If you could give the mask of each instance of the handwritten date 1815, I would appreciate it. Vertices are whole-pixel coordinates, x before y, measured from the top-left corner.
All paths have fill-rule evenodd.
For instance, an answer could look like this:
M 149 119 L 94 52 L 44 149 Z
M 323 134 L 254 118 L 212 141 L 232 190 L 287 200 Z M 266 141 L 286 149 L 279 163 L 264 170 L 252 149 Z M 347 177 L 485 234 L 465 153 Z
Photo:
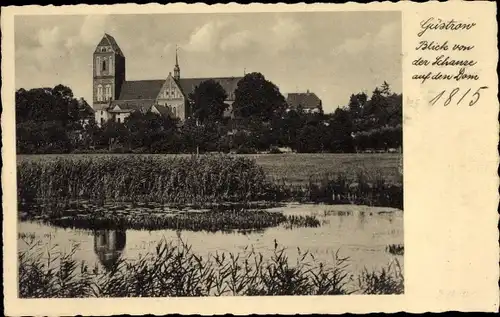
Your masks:
M 442 91 L 429 101 L 431 105 L 435 104 L 440 100 L 444 100 L 443 105 L 448 106 L 453 100 L 457 100 L 456 103 L 458 105 L 471 93 L 472 89 L 470 88 L 464 92 L 461 92 L 459 87 L 453 89 L 450 93 L 446 94 L 446 90 Z M 468 99 L 469 103 L 469 107 L 475 105 L 479 100 L 481 96 L 480 91 L 489 87 L 485 86 L 480 87 L 474 92 L 470 95 Z

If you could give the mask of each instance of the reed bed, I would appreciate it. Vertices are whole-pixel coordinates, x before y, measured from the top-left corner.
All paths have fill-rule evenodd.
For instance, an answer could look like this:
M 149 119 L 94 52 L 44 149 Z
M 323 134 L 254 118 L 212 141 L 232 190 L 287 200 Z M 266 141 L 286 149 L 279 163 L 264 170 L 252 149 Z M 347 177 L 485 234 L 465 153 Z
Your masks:
M 142 207 L 134 209 L 125 209 L 118 207 L 89 208 L 67 207 L 53 208 L 35 207 L 27 208 L 30 212 L 23 212 L 22 220 L 33 220 L 63 228 L 94 230 L 121 229 L 146 230 L 150 231 L 167 229 L 178 230 L 217 232 L 248 231 L 259 231 L 284 224 L 286 228 L 292 229 L 296 227 L 319 227 L 321 223 L 315 216 L 285 216 L 282 212 L 239 208 L 235 209 L 224 207 L 212 210 L 186 211 L 179 210 L 166 212 L 156 209 L 150 209 Z
M 363 289 L 365 294 L 381 295 L 386 294 L 402 294 L 404 290 L 404 280 L 403 271 L 398 260 L 391 261 L 388 266 L 376 271 L 369 271 L 365 268 L 362 273 L 358 278 L 358 285 Z
M 402 179 L 388 181 L 382 172 L 368 172 L 363 169 L 357 170 L 354 179 L 346 173 L 326 174 L 322 177 L 311 176 L 307 184 L 295 184 L 269 177 L 254 159 L 227 155 L 172 156 L 168 157 L 131 155 L 129 156 L 89 156 L 84 158 L 60 157 L 50 160 L 21 160 L 18 164 L 18 193 L 20 203 L 30 203 L 43 201 L 52 203 L 76 200 L 91 200 L 103 204 L 107 202 L 152 202 L 180 207 L 189 206 L 201 208 L 229 203 L 250 204 L 257 201 L 268 202 L 290 201 L 324 203 L 344 203 L 403 208 L 403 196 Z
M 240 202 L 260 200 L 269 200 L 273 185 L 266 180 L 266 176 L 262 168 L 256 165 L 255 161 L 247 158 L 222 155 L 194 155 L 190 157 L 171 157 L 165 158 L 149 156 L 131 155 L 132 156 L 102 157 L 91 157 L 73 159 L 69 157 L 61 157 L 54 160 L 24 161 L 19 162 L 17 171 L 19 199 L 23 202 L 30 202 L 42 199 L 46 201 L 83 199 L 97 201 L 123 201 L 195 204 L 222 202 Z
M 390 207 L 403 209 L 403 190 L 402 179 L 400 183 L 389 183 L 381 173 L 370 174 L 363 170 L 358 170 L 355 180 L 351 180 L 343 173 L 339 173 L 335 175 L 327 175 L 322 178 L 311 178 L 307 187 L 303 192 L 306 196 L 305 200 L 319 203 L 338 204 L 351 204 Z
M 386 251 L 390 253 L 390 254 L 397 255 L 404 255 L 404 245 L 400 244 L 391 244 L 387 246 L 386 247 Z
M 321 222 L 318 220 L 316 216 L 310 215 L 302 216 L 304 215 L 289 215 L 288 217 L 287 215 L 286 227 L 290 229 L 292 229 L 295 227 L 311 227 L 315 228 L 321 226 Z
M 180 212 L 173 215 L 147 214 L 126 215 L 109 213 L 78 215 L 72 216 L 48 218 L 44 220 L 45 222 L 59 227 L 66 228 L 99 230 L 106 229 L 160 230 L 165 229 L 215 232 L 219 231 L 226 232 L 237 230 L 262 230 L 271 227 L 276 227 L 288 219 L 281 213 L 258 210 L 236 210 L 230 211 L 226 210 L 224 211 L 190 212 Z
M 284 248 L 278 246 L 276 242 L 273 255 L 265 260 L 261 254 L 249 249 L 237 254 L 227 253 L 217 253 L 206 258 L 196 255 L 188 244 L 177 245 L 163 241 L 157 247 L 155 252 L 133 262 L 121 260 L 108 270 L 91 269 L 84 263 L 79 263 L 72 258 L 74 250 L 68 254 L 59 254 L 53 249 L 47 251 L 50 260 L 44 260 L 43 251 L 38 252 L 32 249 L 19 252 L 19 297 L 24 298 L 63 298 L 86 297 L 167 297 L 243 295 L 255 296 L 276 295 L 343 295 L 355 293 L 366 294 L 402 294 L 404 281 L 401 267 L 398 263 L 378 271 L 366 271 L 356 278 L 349 270 L 349 259 L 335 254 L 335 262 L 329 266 L 317 261 L 307 252 L 301 253 L 295 264 L 291 265 Z

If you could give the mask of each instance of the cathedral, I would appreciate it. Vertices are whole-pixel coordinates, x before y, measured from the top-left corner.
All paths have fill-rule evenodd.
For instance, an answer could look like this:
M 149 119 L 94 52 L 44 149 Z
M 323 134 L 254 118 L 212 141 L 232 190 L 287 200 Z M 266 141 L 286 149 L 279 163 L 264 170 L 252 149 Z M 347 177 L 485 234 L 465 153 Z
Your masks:
M 144 113 L 151 111 L 161 115 L 174 117 L 183 121 L 189 117 L 188 96 L 201 82 L 211 79 L 219 83 L 224 89 L 228 97 L 225 102 L 230 108 L 235 99 L 235 92 L 238 82 L 244 77 L 204 78 L 181 78 L 180 68 L 177 53 L 173 74 L 169 73 L 166 79 L 126 81 L 126 69 L 125 56 L 114 38 L 110 34 L 105 34 L 93 53 L 93 107 L 97 124 L 101 125 L 107 121 L 111 120 L 122 123 L 132 112 L 139 111 Z

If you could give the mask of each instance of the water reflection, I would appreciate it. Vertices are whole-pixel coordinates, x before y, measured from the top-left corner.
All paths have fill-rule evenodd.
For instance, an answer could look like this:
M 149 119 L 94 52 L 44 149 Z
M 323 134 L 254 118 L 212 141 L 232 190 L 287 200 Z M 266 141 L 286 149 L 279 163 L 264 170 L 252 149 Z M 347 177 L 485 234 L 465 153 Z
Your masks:
M 126 230 L 98 230 L 94 232 L 94 251 L 103 267 L 108 270 L 111 270 L 116 264 L 120 258 L 125 247 L 126 243 Z

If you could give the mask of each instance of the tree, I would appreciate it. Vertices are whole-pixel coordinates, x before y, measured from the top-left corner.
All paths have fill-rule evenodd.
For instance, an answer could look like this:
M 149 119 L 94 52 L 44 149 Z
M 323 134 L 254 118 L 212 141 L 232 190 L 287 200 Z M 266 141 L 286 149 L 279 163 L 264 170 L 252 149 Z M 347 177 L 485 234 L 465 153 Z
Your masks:
M 256 117 L 263 121 L 269 121 L 274 116 L 280 116 L 283 114 L 287 107 L 285 99 L 275 84 L 270 81 L 266 80 L 264 76 L 260 73 L 251 73 L 244 76 L 238 83 L 235 93 L 235 101 L 233 105 L 233 110 L 236 116 L 245 118 L 252 117 Z
M 173 119 L 167 116 L 163 116 L 152 112 L 143 113 L 139 112 L 133 112 L 130 116 L 125 119 L 124 125 L 128 131 L 130 137 L 128 140 L 132 148 L 144 147 L 151 151 L 153 146 L 153 145 L 161 143 L 162 138 L 169 134 L 176 134 L 176 120 Z
M 354 149 L 354 145 L 352 136 L 353 130 L 353 125 L 351 116 L 348 110 L 340 108 L 337 108 L 329 122 L 329 130 L 330 138 L 329 143 L 327 147 L 330 151 L 335 152 L 352 152 Z
M 221 121 L 223 117 L 223 114 L 227 106 L 224 102 L 227 97 L 226 91 L 224 89 L 219 83 L 213 80 L 208 80 L 202 82 L 195 88 L 193 92 L 189 94 L 189 99 L 191 103 L 193 117 L 199 120 L 199 122 L 204 123 L 208 121 Z
M 113 121 L 107 121 L 102 127 L 102 131 L 100 139 L 100 144 L 103 145 L 108 146 L 109 149 L 112 149 L 113 146 L 119 145 L 123 146 L 129 143 L 129 132 L 127 128 L 126 128 L 124 124 Z
M 350 113 L 351 117 L 353 121 L 357 121 L 361 119 L 365 107 L 368 99 L 368 97 L 365 92 L 360 92 L 362 93 L 352 94 L 350 97 L 349 103 L 347 107 Z
M 74 98 L 73 93 L 70 88 L 63 85 L 58 85 L 53 88 L 36 88 L 28 90 L 20 89 L 15 93 L 16 122 L 19 134 L 18 145 L 21 151 L 31 153 L 60 153 L 70 151 L 71 145 L 78 146 L 80 141 L 80 133 L 82 129 L 81 118 L 88 115 L 81 111 L 81 106 L 78 100 Z M 56 136 L 59 140 L 55 140 Z
M 198 125 L 194 119 L 190 119 L 185 122 L 180 132 L 181 133 L 185 151 L 190 153 L 197 152 L 215 151 L 218 150 L 221 137 L 226 134 L 224 127 L 219 125 L 215 122 L 208 122 L 203 125 Z

